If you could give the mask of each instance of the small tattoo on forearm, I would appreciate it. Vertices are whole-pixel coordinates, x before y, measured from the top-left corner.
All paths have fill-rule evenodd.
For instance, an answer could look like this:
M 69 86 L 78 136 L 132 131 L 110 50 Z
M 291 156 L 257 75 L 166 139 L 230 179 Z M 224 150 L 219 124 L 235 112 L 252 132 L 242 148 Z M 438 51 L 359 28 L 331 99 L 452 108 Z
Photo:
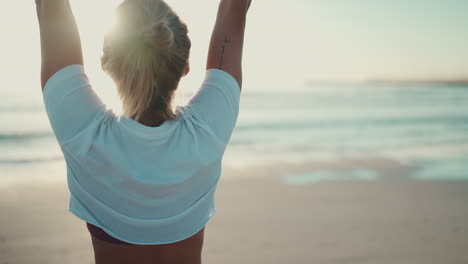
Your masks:
M 219 69 L 222 69 L 223 65 L 224 56 L 225 52 L 226 45 L 231 43 L 230 37 L 229 39 L 227 36 L 224 39 L 223 44 L 221 48 L 221 53 L 219 65 Z

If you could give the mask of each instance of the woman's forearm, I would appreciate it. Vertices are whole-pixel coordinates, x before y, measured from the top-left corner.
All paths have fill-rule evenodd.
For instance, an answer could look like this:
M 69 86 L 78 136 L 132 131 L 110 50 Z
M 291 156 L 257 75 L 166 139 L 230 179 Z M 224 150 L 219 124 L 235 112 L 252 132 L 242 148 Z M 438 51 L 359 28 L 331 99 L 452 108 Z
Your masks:
M 220 69 L 231 74 L 238 82 L 241 87 L 242 85 L 242 58 L 244 39 L 244 34 L 246 22 L 246 16 L 250 1 L 251 0 L 221 0 L 215 25 L 212 35 L 209 48 L 207 64 L 207 69 Z
M 220 3 L 220 7 L 221 7 L 218 11 L 218 13 L 223 11 L 228 11 L 232 13 L 234 13 L 238 15 L 244 16 L 246 15 L 251 3 L 251 0 L 221 0 Z
M 70 4 L 68 0 L 36 0 L 36 4 L 38 17 L 40 21 L 42 20 L 46 20 L 57 19 L 64 16 L 65 15 L 70 12 L 71 12 L 71 9 Z
M 39 22 L 41 39 L 42 67 L 41 72 L 41 82 L 43 88 L 47 81 L 54 73 L 68 65 L 77 64 L 83 64 L 83 60 L 79 32 L 68 0 L 36 0 L 37 8 L 37 14 Z

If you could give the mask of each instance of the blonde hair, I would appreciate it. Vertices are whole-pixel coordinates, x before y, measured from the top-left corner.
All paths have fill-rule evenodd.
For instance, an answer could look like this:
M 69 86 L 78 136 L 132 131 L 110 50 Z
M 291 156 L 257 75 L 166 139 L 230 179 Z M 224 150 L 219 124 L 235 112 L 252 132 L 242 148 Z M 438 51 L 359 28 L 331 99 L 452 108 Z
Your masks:
M 183 76 L 187 66 L 191 45 L 187 27 L 167 4 L 161 0 L 126 0 L 116 9 L 116 21 L 112 30 L 105 35 L 102 62 L 103 70 L 109 74 L 116 84 L 119 96 L 122 102 L 123 114 L 140 122 L 142 118 L 155 117 L 164 120 L 172 120 L 178 118 L 172 108 L 172 101 L 181 77 Z

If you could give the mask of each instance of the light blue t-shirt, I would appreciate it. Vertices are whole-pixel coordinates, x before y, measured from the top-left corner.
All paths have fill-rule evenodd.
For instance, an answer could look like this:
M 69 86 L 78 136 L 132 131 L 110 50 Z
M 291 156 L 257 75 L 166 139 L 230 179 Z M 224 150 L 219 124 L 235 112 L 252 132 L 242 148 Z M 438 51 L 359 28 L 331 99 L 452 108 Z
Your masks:
M 218 69 L 211 69 L 206 72 L 206 77 L 200 89 L 186 106 L 177 106 L 178 120 L 167 121 L 158 127 L 148 127 L 124 116 L 117 116 L 105 106 L 92 89 L 82 65 L 70 65 L 55 73 L 47 82 L 44 88 L 43 98 L 50 122 L 66 161 L 68 186 L 70 191 L 69 211 L 79 218 L 101 228 L 110 235 L 128 243 L 147 245 L 172 243 L 188 238 L 202 229 L 215 213 L 214 195 L 221 172 L 222 157 L 236 123 L 239 111 L 240 91 L 238 83 L 230 74 Z

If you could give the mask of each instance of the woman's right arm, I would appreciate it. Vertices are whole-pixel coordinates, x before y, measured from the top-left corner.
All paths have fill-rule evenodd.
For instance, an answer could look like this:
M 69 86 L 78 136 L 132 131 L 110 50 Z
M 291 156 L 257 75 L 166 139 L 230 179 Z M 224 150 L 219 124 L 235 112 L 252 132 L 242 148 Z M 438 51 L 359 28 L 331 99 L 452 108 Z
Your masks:
M 237 121 L 239 110 L 242 79 L 242 73 L 241 66 L 245 24 L 246 22 L 246 14 L 251 0 L 220 0 L 219 8 L 216 23 L 212 35 L 208 55 L 206 77 L 201 87 L 197 93 L 188 104 L 192 112 L 198 119 L 203 120 L 214 135 L 218 138 L 217 143 L 222 142 L 227 145 L 229 141 Z
M 242 86 L 242 57 L 246 19 L 246 15 L 252 0 L 221 0 L 219 7 L 215 26 L 213 31 L 209 48 L 207 64 L 207 69 L 220 69 L 232 75 L 237 81 L 240 87 Z

